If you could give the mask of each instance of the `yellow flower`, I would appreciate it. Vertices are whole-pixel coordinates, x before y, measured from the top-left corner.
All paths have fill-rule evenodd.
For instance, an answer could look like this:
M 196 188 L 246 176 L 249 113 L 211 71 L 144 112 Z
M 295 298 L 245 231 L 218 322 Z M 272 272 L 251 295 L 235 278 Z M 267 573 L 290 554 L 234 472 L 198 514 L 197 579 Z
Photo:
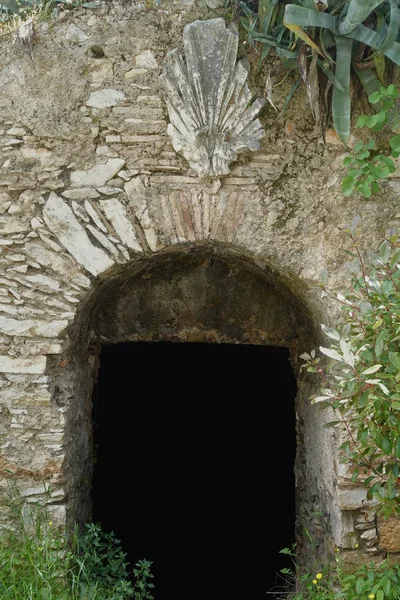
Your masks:
M 322 580 L 323 575 L 321 573 L 317 573 L 316 575 L 316 579 L 320 580 L 321 578 Z
M 37 549 L 39 552 L 44 550 L 43 549 L 42 547 L 38 547 Z
M 369 594 L 368 597 L 370 600 L 373 600 L 375 598 L 375 594 Z
M 317 580 L 315 578 L 312 582 L 313 584 L 317 584 Z
M 50 526 L 54 525 L 53 524 L 52 520 L 51 522 L 50 520 L 48 524 L 50 525 L 48 526 Z
M 337 554 L 339 552 L 339 548 L 337 547 L 336 546 L 334 550 Z
M 355 544 L 355 549 L 359 548 L 359 544 Z

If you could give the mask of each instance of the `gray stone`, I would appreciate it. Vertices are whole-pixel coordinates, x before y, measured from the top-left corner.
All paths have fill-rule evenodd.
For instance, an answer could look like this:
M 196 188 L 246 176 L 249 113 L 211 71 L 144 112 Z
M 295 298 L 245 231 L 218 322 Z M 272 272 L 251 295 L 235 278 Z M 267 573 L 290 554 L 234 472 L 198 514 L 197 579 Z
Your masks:
M 224 0 L 206 0 L 206 4 L 210 9 L 215 10 L 222 8 L 223 8 L 225 4 Z
M 27 231 L 29 227 L 28 223 L 15 218 L 9 217 L 0 217 L 0 234 L 5 235 L 19 233 Z
M 123 243 L 128 247 L 136 251 L 142 251 L 142 248 L 138 241 L 136 233 L 130 220 L 127 215 L 126 207 L 115 199 L 108 200 L 101 200 L 100 203 L 106 216 L 109 220 Z
M 359 489 L 351 489 L 339 490 L 338 495 L 339 505 L 342 510 L 355 510 L 361 507 L 376 505 L 378 501 L 374 500 L 367 501 L 366 494 L 366 489 L 361 488 Z
M 33 358 L 12 358 L 8 356 L 0 356 L 0 373 L 15 373 L 38 374 L 44 373 L 46 369 L 46 356 L 40 356 Z
M 0 316 L 0 332 L 9 335 L 33 337 L 37 336 L 42 337 L 56 337 L 68 326 L 68 321 L 64 320 L 47 321 L 39 320 L 18 320 Z
M 124 160 L 116 158 L 111 158 L 104 164 L 96 165 L 87 171 L 76 171 L 71 173 L 71 185 L 74 187 L 102 187 L 120 171 L 125 162 Z
M 65 35 L 66 39 L 72 42 L 77 44 L 81 44 L 88 40 L 89 36 L 86 35 L 83 30 L 76 26 L 75 24 L 71 23 L 68 27 Z
M 150 70 L 158 68 L 158 64 L 156 58 L 151 50 L 145 50 L 140 54 L 136 56 L 135 62 L 137 67 Z
M 122 191 L 120 188 L 108 186 L 105 186 L 97 189 L 103 195 L 108 196 L 112 196 L 121 193 Z
M 264 131 L 257 116 L 266 102 L 260 99 L 251 104 L 252 95 L 247 85 L 248 67 L 244 62 L 236 63 L 238 44 L 238 35 L 236 30 L 226 27 L 223 19 L 214 19 L 207 21 L 196 21 L 186 26 L 183 35 L 186 66 L 177 48 L 168 54 L 163 79 L 167 94 L 167 105 L 170 118 L 168 132 L 175 150 L 183 155 L 200 177 L 227 175 L 229 171 L 229 164 L 237 158 L 237 154 L 245 150 L 259 150 Z
M 97 191 L 91 188 L 75 188 L 77 189 L 72 189 L 62 192 L 62 196 L 69 199 L 75 200 L 79 200 L 94 199 L 99 197 L 101 195 Z
M 43 214 L 46 224 L 64 246 L 79 263 L 93 275 L 97 275 L 113 265 L 115 263 L 102 250 L 91 243 L 85 230 L 75 217 L 72 210 L 62 199 L 52 192 L 43 210 Z
M 86 103 L 87 106 L 100 109 L 114 106 L 125 99 L 125 94 L 117 90 L 105 88 L 91 93 Z

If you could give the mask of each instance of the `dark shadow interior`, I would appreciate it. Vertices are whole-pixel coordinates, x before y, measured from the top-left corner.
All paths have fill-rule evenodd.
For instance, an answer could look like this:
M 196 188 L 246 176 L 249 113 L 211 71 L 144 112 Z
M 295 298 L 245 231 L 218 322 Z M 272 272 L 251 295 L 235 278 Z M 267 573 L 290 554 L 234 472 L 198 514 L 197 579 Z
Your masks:
M 101 354 L 99 377 L 93 396 L 94 439 L 96 458 L 92 494 L 94 520 L 101 522 L 106 531 L 113 530 L 122 541 L 131 564 L 144 557 L 154 561 L 155 600 L 261 600 L 276 583 L 276 573 L 287 564 L 278 550 L 293 543 L 295 511 L 294 500 L 295 413 L 294 404 L 296 385 L 287 348 L 223 344 L 155 343 L 124 343 L 104 347 Z

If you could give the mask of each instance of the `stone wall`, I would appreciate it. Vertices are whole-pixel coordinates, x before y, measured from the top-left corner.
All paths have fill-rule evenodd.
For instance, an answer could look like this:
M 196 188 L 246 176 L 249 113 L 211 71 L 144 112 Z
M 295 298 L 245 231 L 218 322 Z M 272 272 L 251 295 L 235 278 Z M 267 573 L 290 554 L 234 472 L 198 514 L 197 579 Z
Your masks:
M 317 345 L 320 321 L 329 321 L 335 309 L 321 303 L 316 283 L 323 268 L 330 270 L 332 288 L 346 280 L 343 226 L 361 214 L 360 239 L 364 248 L 375 248 L 388 226 L 398 226 L 397 182 L 393 179 L 376 200 L 345 199 L 340 192 L 342 149 L 329 134 L 327 146 L 313 129 L 311 117 L 301 91 L 285 116 L 268 105 L 260 115 L 266 134 L 260 152 L 241 154 L 226 177 L 204 183 L 173 148 L 167 134 L 168 115 L 160 77 L 167 51 L 181 46 L 184 24 L 216 16 L 207 9 L 190 4 L 162 4 L 154 9 L 135 2 L 103 2 L 99 9 L 76 9 L 54 21 L 37 23 L 31 46 L 22 44 L 15 33 L 1 36 L 0 104 L 0 418 L 2 491 L 12 473 L 27 501 L 44 498 L 58 519 L 83 520 L 90 515 L 91 437 L 90 397 L 101 343 L 142 339 L 278 344 L 290 347 L 296 372 L 298 354 Z M 380 540 L 373 507 L 367 505 L 364 491 L 353 485 L 336 457 L 337 434 L 320 427 L 330 417 L 307 402 L 313 382 L 299 378 L 297 478 L 299 534 L 305 525 L 329 551 L 335 543 L 350 552 L 358 543 L 367 553 L 400 552 L 399 542 L 390 537 L 384 524 Z M 263 83 L 261 76 L 251 82 L 252 89 L 262 94 Z M 229 303 L 223 292 L 230 290 L 234 302 Z M 284 94 L 275 100 L 279 109 L 283 106 Z M 51 497 L 43 494 L 50 485 Z

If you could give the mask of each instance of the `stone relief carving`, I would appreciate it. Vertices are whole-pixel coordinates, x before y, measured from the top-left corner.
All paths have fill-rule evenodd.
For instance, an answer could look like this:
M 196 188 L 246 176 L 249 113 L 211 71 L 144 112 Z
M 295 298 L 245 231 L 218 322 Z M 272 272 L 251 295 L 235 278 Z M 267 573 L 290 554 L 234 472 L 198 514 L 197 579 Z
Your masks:
M 236 159 L 239 152 L 249 149 L 254 151 L 260 149 L 260 140 L 264 135 L 264 130 L 257 116 L 266 102 L 262 99 L 258 99 L 251 103 L 252 95 L 247 85 L 248 69 L 246 61 L 236 62 L 238 43 L 238 32 L 231 27 L 227 28 L 223 19 L 219 18 L 206 21 L 196 21 L 186 26 L 183 33 L 185 62 L 178 49 L 168 52 L 163 78 L 167 94 L 167 104 L 170 120 L 168 132 L 175 150 L 183 155 L 200 177 L 217 177 L 230 173 L 229 164 Z

